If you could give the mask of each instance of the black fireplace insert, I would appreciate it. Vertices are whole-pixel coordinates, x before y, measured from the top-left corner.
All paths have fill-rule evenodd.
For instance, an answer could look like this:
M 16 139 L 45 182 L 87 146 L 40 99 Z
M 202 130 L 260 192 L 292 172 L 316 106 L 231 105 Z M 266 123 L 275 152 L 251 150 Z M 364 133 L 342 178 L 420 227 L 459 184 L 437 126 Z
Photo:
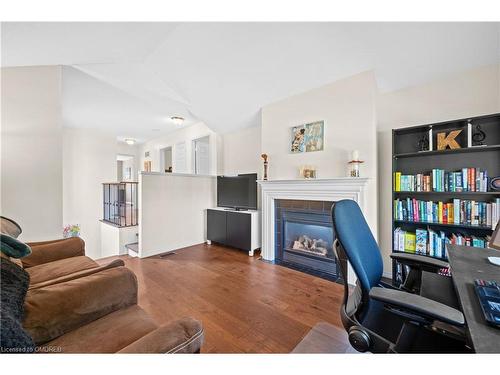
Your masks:
M 276 237 L 275 262 L 279 264 L 334 281 L 338 280 L 338 270 L 333 251 L 333 244 L 335 237 L 330 214 L 333 202 L 321 201 L 291 200 L 277 200 L 275 204 L 275 233 Z

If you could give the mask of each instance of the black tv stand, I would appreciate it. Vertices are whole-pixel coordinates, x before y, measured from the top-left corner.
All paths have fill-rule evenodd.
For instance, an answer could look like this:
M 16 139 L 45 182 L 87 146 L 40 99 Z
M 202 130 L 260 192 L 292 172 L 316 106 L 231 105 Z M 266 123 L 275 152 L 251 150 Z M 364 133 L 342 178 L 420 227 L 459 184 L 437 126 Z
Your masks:
M 239 208 L 235 207 L 233 208 L 226 208 L 223 210 L 228 211 L 238 211 L 236 212 L 243 211 L 248 211 L 248 209 L 244 208 Z
M 260 212 L 255 210 L 249 210 L 234 208 L 217 207 L 212 209 L 207 209 L 207 243 L 215 242 L 224 245 L 247 251 L 250 257 L 254 255 L 254 250 L 260 248 Z

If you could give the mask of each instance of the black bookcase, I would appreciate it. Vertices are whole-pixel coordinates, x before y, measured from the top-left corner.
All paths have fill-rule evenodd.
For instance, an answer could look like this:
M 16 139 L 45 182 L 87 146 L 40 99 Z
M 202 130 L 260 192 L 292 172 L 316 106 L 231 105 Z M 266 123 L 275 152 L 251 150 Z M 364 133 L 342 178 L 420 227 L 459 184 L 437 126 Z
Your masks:
M 427 201 L 437 201 L 450 202 L 456 199 L 490 202 L 500 198 L 500 191 L 494 191 L 488 186 L 487 191 L 438 192 L 434 191 L 395 191 L 395 173 L 400 172 L 406 175 L 427 174 L 435 168 L 447 171 L 458 171 L 464 168 L 479 168 L 488 172 L 488 185 L 491 178 L 500 176 L 500 114 L 484 115 L 444 122 L 397 129 L 392 130 L 392 180 L 392 247 L 394 252 L 394 231 L 398 227 L 405 231 L 414 232 L 418 229 L 431 229 L 449 234 L 458 232 L 468 236 L 486 237 L 492 234 L 492 228 L 485 225 L 452 224 L 420 222 L 409 220 L 395 220 L 395 199 L 401 200 L 409 198 Z M 437 134 L 459 129 L 463 131 L 455 138 L 461 147 L 456 149 L 437 150 Z M 472 124 L 473 134 L 478 124 L 486 136 L 481 145 L 474 145 L 469 148 L 468 123 Z M 406 268 L 393 260 L 393 283 L 397 286 L 406 276 Z M 421 140 L 429 135 L 431 128 L 432 132 L 431 150 L 428 144 L 423 146 Z

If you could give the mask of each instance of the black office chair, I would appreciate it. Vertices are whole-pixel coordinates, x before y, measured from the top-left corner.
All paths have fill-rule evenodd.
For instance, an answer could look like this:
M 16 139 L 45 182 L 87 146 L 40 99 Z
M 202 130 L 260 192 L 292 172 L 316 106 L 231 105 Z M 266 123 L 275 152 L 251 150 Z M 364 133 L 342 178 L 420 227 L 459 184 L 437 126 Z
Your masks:
M 449 265 L 441 260 L 407 253 L 393 254 L 392 258 L 410 267 L 411 270 L 406 281 L 401 288 L 396 288 L 381 281 L 383 266 L 380 250 L 356 202 L 351 200 L 342 200 L 335 203 L 332 208 L 332 219 L 336 237 L 334 246 L 335 254 L 344 282 L 344 300 L 341 309 L 341 318 L 352 346 L 360 352 L 388 353 L 401 352 L 405 353 L 418 352 L 468 352 L 463 328 L 465 321 L 463 314 L 458 309 L 457 297 L 453 289 L 451 278 L 436 273 Z M 357 278 L 356 286 L 351 293 L 348 283 L 348 262 L 350 263 Z

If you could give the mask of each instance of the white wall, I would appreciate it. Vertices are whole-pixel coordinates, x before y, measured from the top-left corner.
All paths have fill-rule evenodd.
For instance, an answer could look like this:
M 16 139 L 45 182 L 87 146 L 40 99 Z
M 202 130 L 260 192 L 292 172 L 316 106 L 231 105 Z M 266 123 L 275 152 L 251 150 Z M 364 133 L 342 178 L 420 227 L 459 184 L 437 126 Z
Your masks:
M 99 221 L 103 217 L 102 192 L 102 182 L 115 182 L 117 178 L 116 157 L 118 149 L 115 136 L 98 130 L 64 128 L 63 153 L 63 216 L 64 224 L 80 224 L 81 230 L 81 237 L 86 241 L 86 254 L 93 258 L 101 258 L 100 225 Z
M 269 154 L 269 179 L 290 179 L 299 178 L 299 166 L 306 164 L 317 166 L 317 178 L 340 177 L 347 177 L 347 164 L 351 151 L 355 149 L 359 150 L 361 159 L 366 160 L 361 169 L 361 176 L 371 178 L 367 188 L 367 220 L 376 238 L 377 235 L 377 199 L 376 118 L 375 114 L 376 98 L 376 87 L 373 73 L 366 72 L 285 99 L 262 108 L 262 152 Z M 324 151 L 293 154 L 289 152 L 291 127 L 320 120 L 325 120 L 325 146 Z
M 259 178 L 263 172 L 263 162 L 261 158 L 261 126 L 256 127 L 252 127 L 229 133 L 223 135 L 223 175 L 234 175 L 240 173 L 258 173 Z
M 150 173 L 142 172 L 139 177 L 139 204 L 141 208 L 139 212 L 139 257 L 145 257 L 201 243 L 206 240 L 206 208 L 215 207 L 216 197 L 216 179 L 212 176 L 182 175 L 169 173 Z
M 23 229 L 22 239 L 27 241 L 53 239 L 62 237 L 63 212 L 61 196 L 62 192 L 62 129 L 60 99 L 61 95 L 61 67 L 23 67 L 21 68 L 2 68 L 1 97 L 1 214 L 17 221 Z
M 468 117 L 492 113 L 500 112 L 500 65 L 492 65 L 454 75 L 450 77 L 419 86 L 379 95 L 378 102 L 378 118 L 377 131 L 378 135 L 379 195 L 379 242 L 382 250 L 384 261 L 384 269 L 386 273 L 391 273 L 391 264 L 389 256 L 392 245 L 391 221 L 392 213 L 391 208 L 392 160 L 392 150 L 391 129 Z
M 166 147 L 172 147 L 173 163 L 173 171 L 176 173 L 193 173 L 193 158 L 192 141 L 209 135 L 211 174 L 215 175 L 218 171 L 218 166 L 222 157 L 222 153 L 218 145 L 220 137 L 204 124 L 201 122 L 190 126 L 182 128 L 165 136 L 148 141 L 140 146 L 140 170 L 143 170 L 143 164 L 145 160 L 152 160 L 152 172 L 161 172 L 161 161 L 160 150 Z M 176 149 L 178 144 L 185 141 L 186 149 L 186 170 L 181 170 L 176 164 Z M 151 153 L 149 158 L 145 158 L 145 151 Z

